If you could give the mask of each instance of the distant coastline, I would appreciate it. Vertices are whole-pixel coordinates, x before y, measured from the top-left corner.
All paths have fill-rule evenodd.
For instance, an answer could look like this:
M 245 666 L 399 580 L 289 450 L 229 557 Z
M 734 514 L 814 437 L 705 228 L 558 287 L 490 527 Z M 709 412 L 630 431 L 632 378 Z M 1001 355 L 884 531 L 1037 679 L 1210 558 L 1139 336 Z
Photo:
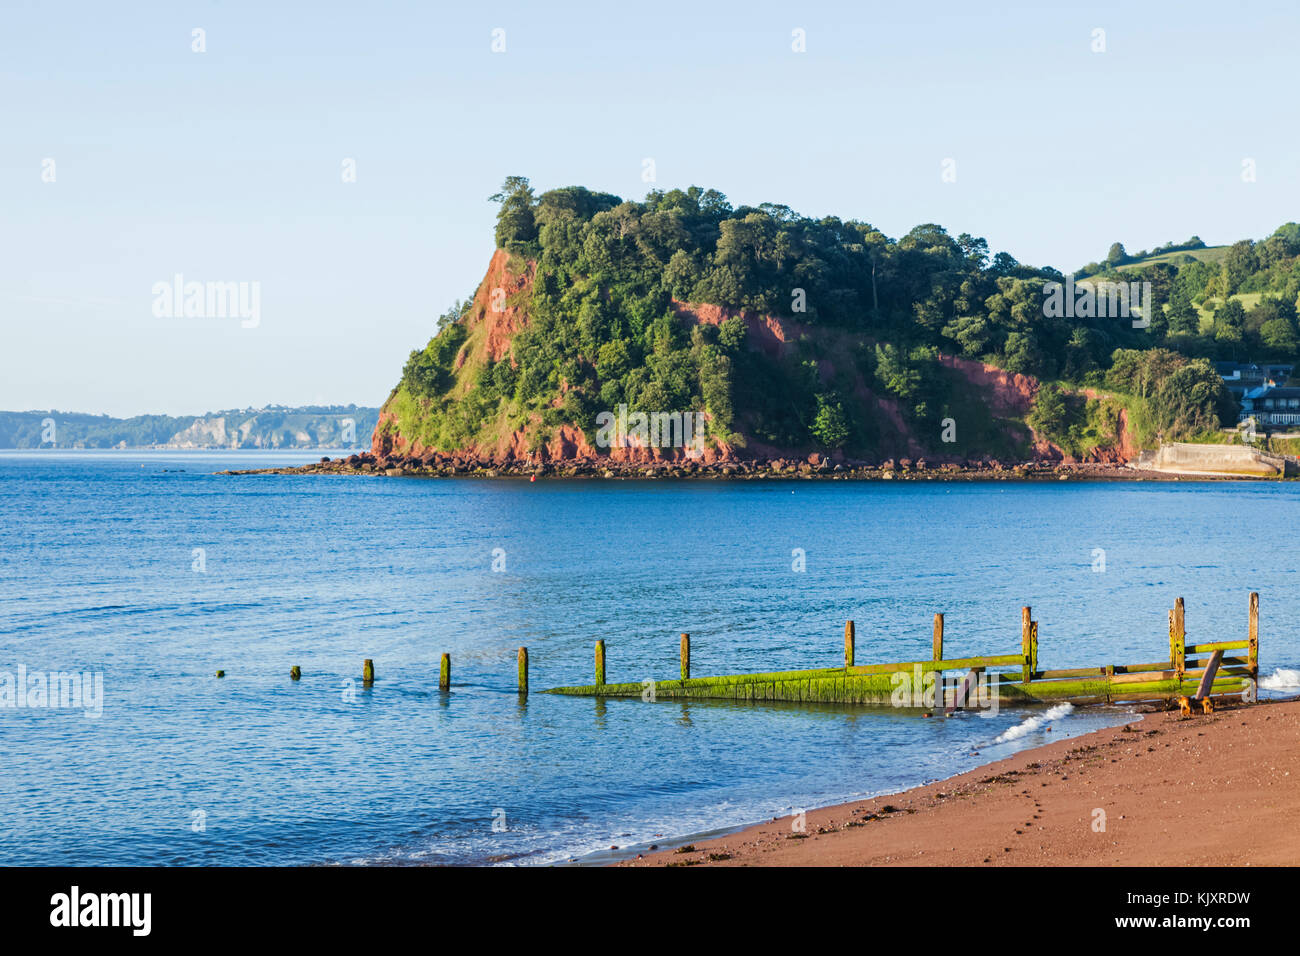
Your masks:
M 240 450 L 347 449 L 367 447 L 378 419 L 378 409 L 353 405 L 272 406 L 220 411 L 188 416 L 144 415 L 125 418 L 50 410 L 0 411 L 0 449 Z

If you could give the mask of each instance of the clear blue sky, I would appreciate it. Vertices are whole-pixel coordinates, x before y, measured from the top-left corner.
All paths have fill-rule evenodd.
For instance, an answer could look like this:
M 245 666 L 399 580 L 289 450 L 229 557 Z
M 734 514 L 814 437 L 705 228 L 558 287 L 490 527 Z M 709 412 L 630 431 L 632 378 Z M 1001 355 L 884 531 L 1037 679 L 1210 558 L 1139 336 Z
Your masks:
M 1300 214 L 1300 140 L 1294 104 L 1300 12 L 1291 2 L 1031 3 L 705 3 L 319 3 L 221 2 L 37 3 L 6 0 L 0 29 L 0 408 L 179 414 L 266 403 L 382 403 L 410 350 L 427 341 L 438 313 L 477 286 L 491 253 L 494 206 L 485 200 L 509 173 L 529 176 L 538 190 L 576 183 L 641 199 L 643 158 L 655 159 L 658 187 L 715 186 L 737 203 L 783 202 L 806 214 L 863 218 L 896 238 L 921 221 L 973 233 L 1026 262 L 1075 269 L 1121 240 L 1130 252 L 1197 233 L 1210 244 L 1263 236 Z M 261 325 L 245 330 L 236 319 L 155 318 L 151 288 L 179 272 L 188 279 L 261 283 Z M 356 159 L 357 183 L 341 182 L 343 159 Z M 194 27 L 206 30 L 206 53 L 190 52 Z M 941 182 L 943 159 L 956 159 L 957 182 Z M 491 52 L 493 28 L 506 30 L 506 53 Z M 1255 159 L 1257 182 L 1242 182 L 1242 158 Z M 807 53 L 791 51 L 793 29 L 806 30 Z M 1090 51 L 1095 27 L 1106 30 L 1106 53 Z M 44 159 L 55 160 L 55 183 L 41 182 Z

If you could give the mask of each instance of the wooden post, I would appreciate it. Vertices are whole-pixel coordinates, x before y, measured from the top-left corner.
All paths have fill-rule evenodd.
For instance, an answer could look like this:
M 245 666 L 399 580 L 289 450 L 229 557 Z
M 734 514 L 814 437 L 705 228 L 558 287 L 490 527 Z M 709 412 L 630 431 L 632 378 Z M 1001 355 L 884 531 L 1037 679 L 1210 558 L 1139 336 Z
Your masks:
M 225 670 L 217 670 L 215 676 L 218 678 L 224 678 L 225 674 Z
M 1031 665 L 1030 663 L 1031 676 L 1039 671 L 1039 656 L 1038 652 L 1039 634 L 1039 622 L 1035 621 L 1031 621 L 1031 641 L 1030 645 L 1031 657 Z
M 595 684 L 598 686 L 604 686 L 606 682 L 605 643 L 603 639 L 596 641 L 595 654 Z
M 945 706 L 945 715 L 950 716 L 956 709 L 963 709 L 967 707 L 972 689 L 976 686 L 981 669 L 976 668 L 968 671 L 957 687 L 954 698 L 951 704 Z
M 1177 665 L 1177 650 L 1175 617 L 1175 613 L 1173 609 L 1169 609 L 1167 613 L 1168 625 L 1169 647 L 1169 659 L 1172 667 L 1176 669 Z
M 944 616 L 942 613 L 935 613 L 933 623 L 933 660 L 938 661 L 943 660 Z
M 449 652 L 441 654 L 439 681 L 439 691 L 449 691 L 451 680 L 451 665 Z
M 517 658 L 518 678 L 518 692 L 520 696 L 528 696 L 528 652 L 526 647 L 519 647 Z
M 296 665 L 291 666 L 290 675 L 291 679 L 296 681 L 301 679 L 301 667 Z
M 680 636 L 680 670 L 681 680 L 685 681 L 690 679 L 690 638 L 688 633 L 682 633 Z
M 1186 642 L 1184 598 L 1178 597 L 1171 615 L 1171 648 L 1172 662 L 1178 678 L 1181 681 L 1185 672 L 1185 650 Z
M 1251 672 L 1251 678 L 1257 682 L 1258 678 L 1258 660 L 1259 638 L 1258 618 L 1259 612 L 1259 593 L 1251 592 L 1249 596 L 1249 617 L 1248 638 L 1249 642 L 1248 655 L 1248 666 Z
M 363 684 L 368 685 L 374 683 L 374 668 L 372 659 L 364 659 L 363 664 Z
M 848 620 L 845 625 L 844 636 L 844 666 L 847 668 L 853 667 L 855 659 L 855 625 L 852 620 Z
M 1027 685 L 1031 682 L 1032 658 L 1031 644 L 1032 636 L 1032 624 L 1031 609 L 1028 605 L 1022 608 L 1022 683 Z

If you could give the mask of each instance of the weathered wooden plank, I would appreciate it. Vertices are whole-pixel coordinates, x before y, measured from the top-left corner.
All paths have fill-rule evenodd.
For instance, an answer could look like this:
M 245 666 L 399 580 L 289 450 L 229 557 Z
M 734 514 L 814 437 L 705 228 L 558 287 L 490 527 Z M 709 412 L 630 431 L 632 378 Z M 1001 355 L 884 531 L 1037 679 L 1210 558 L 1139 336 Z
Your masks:
M 1111 683 L 1116 684 L 1142 683 L 1155 681 L 1176 680 L 1179 676 L 1179 672 L 1173 669 L 1162 671 L 1152 671 L 1116 674 L 1110 677 Z
M 1184 601 L 1182 597 L 1177 597 L 1171 616 L 1171 659 L 1179 672 L 1185 671 L 1185 653 L 1186 641 Z
M 1259 611 L 1259 593 L 1251 592 L 1249 598 L 1248 649 L 1249 665 L 1252 671 L 1252 677 L 1258 678 L 1258 663 L 1259 629 L 1258 623 Z
M 1202 676 L 1195 698 L 1197 701 L 1202 699 L 1211 691 L 1215 676 L 1219 668 L 1222 655 L 1222 651 L 1216 651 L 1214 655 L 1211 659 Z
M 1218 677 L 1236 676 L 1247 677 L 1252 676 L 1251 668 L 1239 666 L 1229 667 L 1220 666 L 1217 670 Z M 1189 670 L 1184 673 L 1184 680 L 1196 680 L 1203 676 L 1208 670 L 1208 667 L 1195 670 Z
M 1185 655 L 1206 654 L 1217 651 L 1236 650 L 1243 650 L 1249 647 L 1249 640 L 1241 640 L 1239 641 L 1227 641 L 1190 645 L 1185 646 Z
M 1038 669 L 1039 647 L 1039 623 L 1035 620 L 1031 622 L 1030 647 L 1030 673 Z
M 1250 660 L 1246 657 L 1232 657 L 1224 656 L 1220 662 L 1222 666 L 1242 666 L 1246 667 L 1250 666 Z M 1211 655 L 1207 655 L 1203 658 L 1199 658 L 1187 661 L 1186 663 L 1189 670 L 1193 668 L 1200 667 L 1207 664 Z
M 1093 667 L 1036 671 L 1032 676 L 1033 681 L 1101 676 L 1105 674 L 1106 668 L 1102 667 Z
M 1032 614 L 1030 606 L 1024 606 L 1022 610 L 1021 632 L 1022 640 L 1021 650 L 1022 654 L 1022 682 L 1029 683 L 1032 679 L 1033 668 L 1031 647 L 1032 627 Z
M 1135 673 L 1149 671 L 1155 671 L 1175 669 L 1173 661 L 1162 661 L 1139 664 L 1127 665 L 1112 665 L 1115 673 Z

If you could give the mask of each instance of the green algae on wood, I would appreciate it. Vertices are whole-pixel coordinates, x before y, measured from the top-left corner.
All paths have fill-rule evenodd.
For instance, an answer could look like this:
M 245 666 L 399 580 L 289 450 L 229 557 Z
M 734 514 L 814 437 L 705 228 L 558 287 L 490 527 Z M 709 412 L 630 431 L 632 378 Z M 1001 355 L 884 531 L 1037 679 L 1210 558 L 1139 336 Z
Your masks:
M 680 681 L 654 681 L 654 698 L 853 703 L 916 707 L 946 706 L 949 696 L 945 671 L 965 670 L 983 675 L 979 697 L 982 702 L 1005 704 L 1052 702 L 1099 703 L 1161 700 L 1185 695 L 1196 680 L 1209 674 L 1209 695 L 1235 694 L 1249 689 L 1257 674 L 1257 595 L 1252 592 L 1250 636 L 1247 640 L 1210 642 L 1187 647 L 1182 597 L 1169 612 L 1170 661 L 1049 670 L 1039 670 L 1039 627 L 1029 606 L 1022 607 L 1020 653 L 943 660 L 943 614 L 934 615 L 933 660 L 863 665 L 855 664 L 855 622 L 845 622 L 844 667 L 690 678 L 689 635 L 682 634 Z M 551 688 L 547 693 L 574 696 L 644 698 L 645 681 L 609 684 L 606 679 L 606 647 L 603 639 L 596 642 L 596 684 Z M 1218 674 L 1211 672 L 1208 660 L 1186 660 L 1187 651 L 1204 653 L 1212 651 L 1221 656 Z M 1228 650 L 1246 650 L 1247 657 L 1221 657 Z
M 930 673 L 942 670 L 932 665 L 945 662 L 914 662 L 892 666 L 888 672 L 860 675 L 852 674 L 843 669 L 709 677 L 655 682 L 655 699 L 703 699 L 868 704 L 893 705 L 895 690 L 917 672 Z M 1104 702 L 1160 699 L 1178 695 L 1188 682 L 1170 679 L 1115 684 L 1106 674 L 1084 679 L 1035 681 L 1028 684 L 1015 680 L 1015 674 L 989 674 L 988 693 L 1002 704 L 1070 701 L 1083 698 Z M 555 687 L 545 693 L 569 696 L 590 696 L 620 698 L 642 698 L 644 688 L 641 682 Z M 1215 680 L 1214 694 L 1235 692 L 1246 686 L 1242 680 Z

